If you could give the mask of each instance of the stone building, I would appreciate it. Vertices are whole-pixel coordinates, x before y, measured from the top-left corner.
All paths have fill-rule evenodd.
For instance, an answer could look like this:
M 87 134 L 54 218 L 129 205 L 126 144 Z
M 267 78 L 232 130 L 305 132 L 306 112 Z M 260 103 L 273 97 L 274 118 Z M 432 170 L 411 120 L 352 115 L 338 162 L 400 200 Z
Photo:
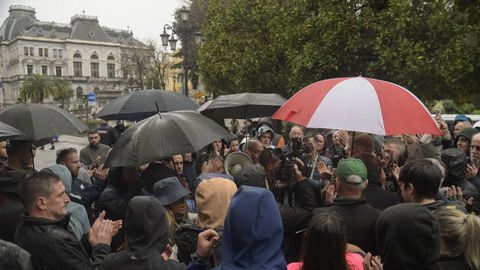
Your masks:
M 77 110 L 82 108 L 82 97 L 89 92 L 95 92 L 97 96 L 97 106 L 102 107 L 110 100 L 122 94 L 138 87 L 135 78 L 139 76 L 137 72 L 126 65 L 131 61 L 129 57 L 139 51 L 149 51 L 148 47 L 134 38 L 132 32 L 125 30 L 118 30 L 100 26 L 97 17 L 82 14 L 73 16 L 69 24 L 62 24 L 54 22 L 46 22 L 36 19 L 36 13 L 34 8 L 26 6 L 12 5 L 9 9 L 9 15 L 0 28 L 0 79 L 3 86 L 2 103 L 7 104 L 16 103 L 19 99 L 22 83 L 28 75 L 36 73 L 63 78 L 69 82 L 74 95 L 65 105 L 68 110 Z

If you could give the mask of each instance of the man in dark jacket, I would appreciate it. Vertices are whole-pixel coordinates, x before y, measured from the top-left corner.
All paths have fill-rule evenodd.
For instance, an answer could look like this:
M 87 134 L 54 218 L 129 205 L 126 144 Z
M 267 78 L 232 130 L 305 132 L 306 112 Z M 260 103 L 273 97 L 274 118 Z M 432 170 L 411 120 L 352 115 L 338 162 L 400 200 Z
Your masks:
M 20 201 L 20 192 L 19 187 L 24 178 L 29 174 L 33 173 L 30 168 L 32 167 L 32 144 L 28 141 L 22 141 L 12 140 L 7 147 L 8 157 L 9 155 L 8 165 L 0 168 L 0 239 L 13 242 L 16 229 L 21 220 L 21 215 L 23 214 L 24 210 L 23 206 Z
M 381 185 L 382 167 L 381 163 L 377 158 L 373 157 L 371 153 L 361 153 L 353 156 L 360 159 L 364 162 L 367 169 L 368 175 L 367 177 L 368 181 L 368 186 L 364 189 L 363 195 L 371 206 L 381 211 L 387 208 L 400 202 L 401 200 L 400 196 L 396 193 L 394 193 L 384 190 Z
M 82 181 L 78 176 L 79 175 L 80 163 L 77 151 L 75 148 L 68 148 L 60 151 L 57 156 L 56 163 L 58 164 L 65 165 L 69 170 L 72 176 L 72 182 L 71 191 L 68 195 L 72 201 L 73 201 L 84 206 L 91 222 L 93 222 L 93 216 L 92 205 L 95 200 L 97 200 L 101 193 L 106 187 L 106 183 L 105 179 L 101 179 L 105 176 L 100 176 L 98 169 L 94 169 L 93 173 L 97 178 L 92 177 L 94 184 L 90 184 Z
M 338 197 L 334 199 L 331 206 L 323 208 L 317 208 L 313 214 L 319 214 L 325 211 L 332 211 L 337 213 L 341 216 L 346 227 L 347 239 L 348 243 L 356 245 L 366 252 L 370 252 L 376 255 L 375 224 L 380 212 L 369 205 L 364 197 L 362 197 L 362 193 L 368 183 L 367 176 L 367 169 L 362 161 L 358 159 L 349 158 L 340 160 L 337 167 L 335 184 Z
M 100 143 L 112 147 L 116 143 L 118 135 L 116 130 L 110 126 L 109 126 L 107 121 L 106 120 L 102 120 L 100 125 L 95 129 L 97 130 L 100 137 Z
M 98 211 L 106 211 L 107 215 L 106 218 L 114 220 L 124 220 L 128 204 L 133 197 L 142 194 L 142 184 L 137 175 L 135 168 L 119 167 L 109 169 L 107 182 L 109 183 L 98 199 L 96 206 Z M 115 251 L 125 242 L 125 233 L 124 229 L 120 229 L 118 234 L 113 237 L 111 245 L 112 250 Z
M 465 207 L 459 203 L 451 202 L 445 199 L 440 201 L 436 199 L 443 176 L 443 174 L 440 168 L 441 164 L 436 164 L 430 159 L 420 159 L 409 162 L 400 169 L 399 184 L 402 198 L 406 202 L 415 202 L 428 208 L 430 211 L 434 211 L 438 209 L 456 209 L 466 213 Z
M 419 269 L 426 270 L 435 270 L 439 269 L 437 264 L 440 254 L 440 235 L 438 222 L 434 216 L 427 208 L 416 203 L 402 203 L 397 205 L 390 207 L 383 211 L 379 217 L 376 226 L 376 233 L 378 241 L 379 254 L 382 259 L 384 269 L 405 270 L 415 270 Z
M 466 175 L 468 162 L 467 156 L 465 154 L 461 149 L 455 148 L 450 149 L 446 149 L 441 152 L 441 159 L 447 167 L 447 174 L 443 183 L 446 187 L 454 185 L 462 190 L 463 196 L 466 200 L 471 202 L 470 205 L 467 205 L 467 210 L 471 211 L 480 212 L 480 196 L 479 192 L 475 186 L 466 179 Z
M 90 233 L 79 242 L 72 233 L 67 230 L 69 219 L 66 206 L 70 200 L 65 193 L 65 188 L 57 175 L 47 172 L 38 172 L 24 180 L 21 186 L 22 202 L 28 215 L 23 217 L 20 225 L 15 235 L 15 243 L 31 254 L 32 263 L 36 269 L 95 269 L 110 251 L 110 244 L 114 226 L 112 221 L 103 219 L 104 213 L 100 215 L 92 227 Z
M 168 234 L 168 228 L 165 208 L 160 204 L 158 200 L 150 196 L 137 196 L 132 199 L 128 205 L 125 221 L 125 228 L 127 239 L 127 249 L 107 256 L 102 264 L 101 269 L 108 270 L 125 270 L 134 269 L 157 270 L 164 269 L 173 270 L 177 270 L 185 269 L 185 265 L 172 260 L 168 259 L 170 250 Z
M 470 146 L 470 150 L 469 163 L 467 166 L 467 177 L 468 179 L 477 189 L 480 193 L 480 137 L 480 133 L 476 133 L 472 138 Z

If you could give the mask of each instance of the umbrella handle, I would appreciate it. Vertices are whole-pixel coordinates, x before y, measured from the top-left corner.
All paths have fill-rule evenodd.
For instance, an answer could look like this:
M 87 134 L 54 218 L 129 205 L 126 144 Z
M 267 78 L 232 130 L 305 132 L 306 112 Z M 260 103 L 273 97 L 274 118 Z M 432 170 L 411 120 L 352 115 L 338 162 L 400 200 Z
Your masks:
M 159 108 L 159 106 L 157 102 L 155 100 L 155 104 L 156 106 L 157 112 L 160 118 L 162 118 L 161 115 Z

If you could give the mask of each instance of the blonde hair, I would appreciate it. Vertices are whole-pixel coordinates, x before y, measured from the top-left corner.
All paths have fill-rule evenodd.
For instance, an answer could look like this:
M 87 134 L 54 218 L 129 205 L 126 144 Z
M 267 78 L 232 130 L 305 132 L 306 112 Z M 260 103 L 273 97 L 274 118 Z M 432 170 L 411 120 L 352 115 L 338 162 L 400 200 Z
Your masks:
M 456 257 L 463 254 L 465 263 L 472 269 L 480 269 L 480 247 L 478 244 L 480 241 L 480 217 L 472 214 L 465 214 L 459 210 L 447 209 L 443 209 L 435 212 L 439 222 L 440 228 L 440 236 L 444 247 L 441 254 L 451 257 Z
M 175 242 L 174 239 L 174 233 L 178 225 L 175 219 L 174 213 L 172 211 L 165 207 L 167 220 L 168 226 L 168 233 L 169 243 L 173 246 Z

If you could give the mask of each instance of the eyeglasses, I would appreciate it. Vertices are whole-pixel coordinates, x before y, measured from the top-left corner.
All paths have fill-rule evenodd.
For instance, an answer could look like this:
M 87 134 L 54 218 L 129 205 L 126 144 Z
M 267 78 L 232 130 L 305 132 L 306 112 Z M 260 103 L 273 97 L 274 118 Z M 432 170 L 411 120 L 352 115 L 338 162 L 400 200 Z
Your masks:
M 475 150 L 480 152 L 480 145 L 472 145 L 470 146 L 471 150 L 475 149 Z

